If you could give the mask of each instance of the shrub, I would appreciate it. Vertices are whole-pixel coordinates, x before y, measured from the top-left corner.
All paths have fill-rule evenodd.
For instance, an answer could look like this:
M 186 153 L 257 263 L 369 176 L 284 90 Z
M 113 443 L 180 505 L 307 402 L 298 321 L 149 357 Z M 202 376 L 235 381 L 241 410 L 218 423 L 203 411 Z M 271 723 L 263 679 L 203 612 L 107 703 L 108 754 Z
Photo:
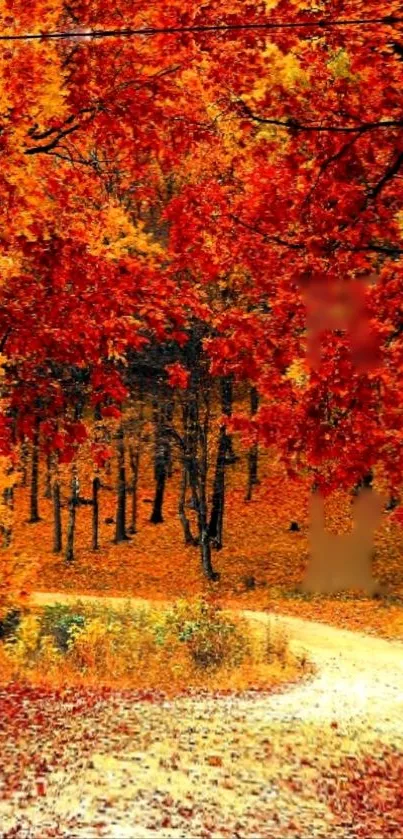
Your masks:
M 191 685 L 240 688 L 251 684 L 263 686 L 284 679 L 284 674 L 296 669 L 296 663 L 290 654 L 286 635 L 258 622 L 254 628 L 244 619 L 233 619 L 218 607 L 200 598 L 193 602 L 179 601 L 168 609 L 150 609 L 114 611 L 106 606 L 85 606 L 79 602 L 71 608 L 60 604 L 45 608 L 40 616 L 30 615 L 22 617 L 15 633 L 1 646 L 10 666 L 19 677 L 28 671 L 30 678 L 81 681 L 158 688 L 171 692 Z
M 239 666 L 249 653 L 249 647 L 246 636 L 246 627 L 241 627 L 241 622 L 237 624 L 222 615 L 219 607 L 208 603 L 199 598 L 193 604 L 181 600 L 166 613 L 165 626 L 162 631 L 176 635 L 179 641 L 187 646 L 192 661 L 198 668 L 215 670 L 223 666 L 233 668 Z
M 41 636 L 51 636 L 56 644 L 57 649 L 63 652 L 67 652 L 72 634 L 74 629 L 85 627 L 86 617 L 82 614 L 72 612 L 69 607 L 61 604 L 55 604 L 57 605 L 45 607 L 41 620 Z
M 19 624 L 17 634 L 6 641 L 6 647 L 12 659 L 18 667 L 31 668 L 37 664 L 40 656 L 40 623 L 39 618 L 34 615 L 30 614 L 23 617 Z
M 4 616 L 0 621 L 0 641 L 5 641 L 9 639 L 15 638 L 21 619 L 21 610 L 13 608 L 7 611 Z

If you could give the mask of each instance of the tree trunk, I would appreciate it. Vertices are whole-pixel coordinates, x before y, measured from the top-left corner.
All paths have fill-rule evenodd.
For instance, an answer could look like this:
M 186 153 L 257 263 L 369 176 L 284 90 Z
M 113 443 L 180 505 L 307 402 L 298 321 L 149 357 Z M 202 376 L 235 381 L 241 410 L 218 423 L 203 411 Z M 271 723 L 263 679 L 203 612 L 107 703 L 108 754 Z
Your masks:
M 162 514 L 166 477 L 166 467 L 164 447 L 162 445 L 159 451 L 156 455 L 155 473 L 156 487 L 152 512 L 150 520 L 153 524 L 163 523 L 164 519 Z
M 154 407 L 155 439 L 154 469 L 155 485 L 155 493 L 154 497 L 153 508 L 150 519 L 151 523 L 156 524 L 163 523 L 163 505 L 165 488 L 167 476 L 167 444 L 166 435 L 163 427 L 165 419 L 165 410 L 155 402 Z
M 137 498 L 140 457 L 140 442 L 138 441 L 136 448 L 131 445 L 129 447 L 129 454 L 131 469 L 131 491 L 132 495 L 131 502 L 131 521 L 129 531 L 132 534 L 137 534 L 138 496 Z
M 222 549 L 223 529 L 223 523 L 225 496 L 225 472 L 228 437 L 225 426 L 221 426 L 220 430 L 217 457 L 213 489 L 213 497 L 211 513 L 208 531 L 210 540 L 212 540 L 217 550 Z
M 5 488 L 3 492 L 3 500 L 4 514 L 2 526 L 3 547 L 7 549 L 10 545 L 12 540 L 13 524 L 14 498 L 14 486 L 12 485 Z M 14 473 L 14 467 L 10 467 L 7 471 L 7 478 Z
M 100 480 L 98 476 L 94 476 L 92 484 L 92 550 L 96 552 L 99 548 L 99 498 Z
M 73 562 L 75 557 L 74 554 L 74 544 L 76 520 L 76 512 L 79 501 L 79 486 L 77 473 L 75 468 L 73 467 L 71 486 L 71 493 L 68 506 L 69 515 L 68 519 L 66 545 L 65 557 L 65 561 L 69 563 Z
M 167 478 L 171 478 L 173 473 L 173 456 L 171 443 L 170 439 L 166 435 L 165 440 L 166 471 Z M 171 399 L 167 403 L 166 408 L 164 414 L 164 424 L 170 426 L 172 423 L 174 415 L 174 403 Z
M 225 425 L 221 425 L 220 429 L 215 472 L 213 487 L 213 496 L 211 513 L 208 529 L 209 537 L 217 550 L 221 550 L 223 543 L 223 529 L 225 494 L 225 470 L 227 464 L 235 462 L 236 458 L 233 451 L 232 438 L 227 432 Z M 224 415 L 230 417 L 232 414 L 232 383 L 230 378 L 226 377 L 221 380 L 221 397 L 222 411 Z
M 32 446 L 31 471 L 30 503 L 30 514 L 29 523 L 36 523 L 40 521 L 38 501 L 39 477 L 39 430 L 40 426 L 39 421 L 36 421 L 33 435 Z
M 185 545 L 198 545 L 198 540 L 193 535 L 191 531 L 190 523 L 186 515 L 186 499 L 188 483 L 188 474 L 186 462 L 183 465 L 178 510 L 179 516 L 183 529 Z
M 61 501 L 60 484 L 58 478 L 56 478 L 53 483 L 52 493 L 53 499 L 53 516 L 54 520 L 53 533 L 53 553 L 57 554 L 62 551 L 62 530 L 61 507 Z
M 221 380 L 221 401 L 223 414 L 229 418 L 232 416 L 233 402 L 233 383 L 231 377 L 223 377 Z M 231 434 L 227 433 L 227 449 L 225 459 L 227 464 L 231 464 L 236 462 L 238 458 L 233 449 L 233 439 Z
M 200 549 L 202 566 L 205 576 L 211 580 L 216 581 L 221 577 L 213 568 L 211 557 L 211 547 L 207 517 L 207 489 L 209 410 L 208 395 L 205 396 L 205 414 L 202 422 L 199 413 L 198 400 L 196 394 L 190 416 L 190 451 L 197 455 L 198 447 L 200 451 L 199 457 L 189 464 L 190 468 L 189 477 L 192 476 L 194 502 L 197 510 Z
M 52 498 L 52 490 L 51 467 L 51 463 L 52 459 L 50 451 L 46 456 L 46 464 L 45 483 L 45 487 L 44 496 L 47 500 Z
M 122 425 L 118 431 L 117 440 L 117 498 L 116 517 L 115 540 L 116 544 L 128 540 L 126 529 L 126 480 L 125 457 L 124 434 Z
M 28 475 L 29 453 L 29 447 L 26 440 L 24 440 L 21 445 L 21 477 L 20 486 L 24 488 L 28 485 Z
M 248 480 L 245 500 L 250 501 L 252 497 L 253 487 L 258 484 L 258 445 L 256 441 L 250 448 L 248 454 Z M 250 394 L 250 413 L 252 418 L 257 413 L 259 401 L 258 393 L 255 387 L 251 387 Z

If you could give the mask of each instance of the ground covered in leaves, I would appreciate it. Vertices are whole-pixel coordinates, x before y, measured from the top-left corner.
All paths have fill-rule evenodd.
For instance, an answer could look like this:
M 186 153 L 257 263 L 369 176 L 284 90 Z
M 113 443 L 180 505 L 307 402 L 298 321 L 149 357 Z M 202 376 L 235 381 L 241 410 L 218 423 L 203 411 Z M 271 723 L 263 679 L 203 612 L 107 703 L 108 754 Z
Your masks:
M 392 638 L 403 638 L 403 530 L 394 512 L 384 514 L 382 524 L 375 536 L 374 574 L 389 590 L 388 596 L 378 601 L 353 592 L 346 596 L 324 597 L 300 597 L 296 590 L 303 577 L 309 552 L 307 503 L 300 484 L 281 481 L 276 467 L 262 457 L 261 468 L 262 484 L 255 488 L 252 502 L 245 502 L 244 474 L 239 466 L 231 467 L 225 513 L 224 548 L 213 554 L 214 565 L 221 575 L 219 583 L 210 584 L 202 575 L 198 547 L 185 547 L 177 510 L 178 498 L 174 480 L 168 483 L 164 505 L 164 522 L 156 526 L 149 522 L 152 494 L 152 476 L 145 470 L 140 482 L 138 532 L 124 545 L 113 545 L 115 501 L 112 493 L 103 493 L 99 553 L 89 550 L 91 526 L 89 507 L 80 508 L 77 523 L 77 549 L 75 562 L 69 565 L 52 553 L 52 509 L 50 501 L 40 498 L 42 521 L 34 525 L 28 523 L 28 495 L 19 489 L 16 508 L 18 514 L 11 551 L 30 571 L 29 586 L 31 590 L 141 597 L 151 600 L 170 600 L 202 594 L 234 607 L 277 611 Z M 347 531 L 351 525 L 350 499 L 337 493 L 327 503 L 327 528 L 334 533 Z M 289 532 L 292 520 L 299 522 L 300 531 Z
M 284 619 L 288 631 L 294 632 L 294 644 L 310 653 L 319 671 L 304 682 L 280 693 L 215 696 L 199 694 L 170 699 L 155 693 L 88 689 L 61 690 L 14 686 L 0 692 L 0 747 L 2 756 L 0 815 L 4 838 L 45 839 L 52 837 L 67 839 L 157 837 L 161 839 L 232 837 L 270 839 L 312 837 L 338 839 L 400 838 L 403 831 L 403 734 L 401 723 L 403 696 L 403 659 L 401 646 L 306 622 Z

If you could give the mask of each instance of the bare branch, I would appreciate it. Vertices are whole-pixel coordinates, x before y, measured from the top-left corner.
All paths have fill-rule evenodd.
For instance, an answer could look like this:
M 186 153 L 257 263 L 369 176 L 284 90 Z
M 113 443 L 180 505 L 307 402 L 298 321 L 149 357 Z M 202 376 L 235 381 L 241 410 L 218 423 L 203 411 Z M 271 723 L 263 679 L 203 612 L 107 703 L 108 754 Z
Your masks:
M 299 132 L 318 132 L 349 133 L 362 134 L 368 131 L 386 128 L 390 128 L 403 127 L 403 118 L 365 122 L 357 125 L 347 125 L 343 126 L 339 125 L 305 124 L 301 123 L 296 119 L 291 117 L 285 120 L 273 118 L 266 118 L 254 113 L 250 107 L 242 100 L 238 100 L 237 104 L 239 105 L 241 110 L 252 120 L 262 124 L 271 125 Z

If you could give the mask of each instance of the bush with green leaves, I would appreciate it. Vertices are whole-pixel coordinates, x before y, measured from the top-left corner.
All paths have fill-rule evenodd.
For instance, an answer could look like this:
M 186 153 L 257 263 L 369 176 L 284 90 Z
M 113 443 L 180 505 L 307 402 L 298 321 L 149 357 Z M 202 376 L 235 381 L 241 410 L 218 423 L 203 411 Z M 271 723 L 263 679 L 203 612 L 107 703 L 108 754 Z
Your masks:
M 181 680 L 213 675 L 219 670 L 232 671 L 253 658 L 249 627 L 243 619 L 232 620 L 218 607 L 198 598 L 195 602 L 179 601 L 168 608 L 147 608 L 132 610 L 129 605 L 124 609 L 111 609 L 108 605 L 75 603 L 71 606 L 59 604 L 47 607 L 39 613 L 26 615 L 16 629 L 13 644 L 6 644 L 7 654 L 21 670 L 36 668 L 49 672 L 54 668 L 60 673 L 64 665 L 71 672 L 102 678 L 125 679 L 134 684 L 150 680 Z
M 41 633 L 42 636 L 50 636 L 54 641 L 59 652 L 67 652 L 71 643 L 74 630 L 84 628 L 86 623 L 86 618 L 84 614 L 75 612 L 68 606 L 61 604 L 45 607 L 40 623 Z
M 246 634 L 246 627 L 242 627 L 240 621 L 238 625 L 224 616 L 218 607 L 199 598 L 195 602 L 179 601 L 170 609 L 166 613 L 164 622 L 160 630 L 161 637 L 174 636 L 183 644 L 187 646 L 191 659 L 198 668 L 214 670 L 224 666 L 232 668 L 240 666 L 250 652 Z

